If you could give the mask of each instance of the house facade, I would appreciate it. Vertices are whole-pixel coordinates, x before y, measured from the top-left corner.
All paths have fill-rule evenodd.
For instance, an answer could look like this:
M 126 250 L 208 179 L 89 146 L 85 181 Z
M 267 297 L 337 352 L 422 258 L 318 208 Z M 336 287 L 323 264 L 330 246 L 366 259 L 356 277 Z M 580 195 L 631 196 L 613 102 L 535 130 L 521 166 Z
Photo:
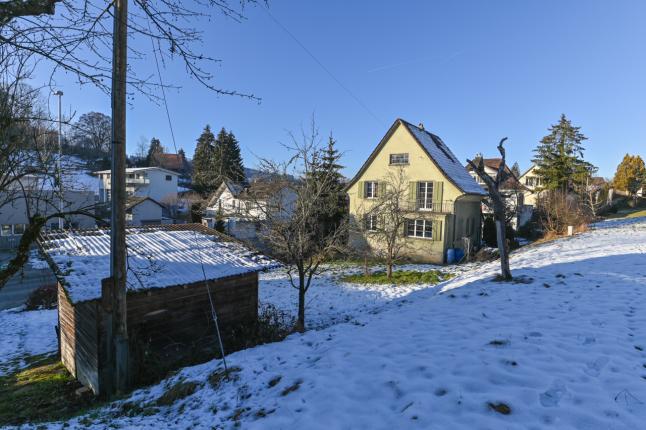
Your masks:
M 355 221 L 366 226 L 361 238 L 352 238 L 355 244 L 358 239 L 367 241 L 375 250 L 382 247 L 370 234 L 371 223 L 380 221 L 370 217 L 370 210 L 377 202 L 380 190 L 387 186 L 389 178 L 401 172 L 408 183 L 407 201 L 401 203 L 405 209 L 406 222 L 401 234 L 406 245 L 402 256 L 412 261 L 436 263 L 445 263 L 448 249 L 455 248 L 463 249 L 466 237 L 475 246 L 479 245 L 481 236 L 481 202 L 486 194 L 481 186 L 473 179 L 444 142 L 437 136 L 427 131 L 421 126 L 415 126 L 401 119 L 397 119 L 346 188 L 349 199 L 349 213 Z
M 179 173 L 159 167 L 147 167 L 143 168 L 126 168 L 126 192 L 127 196 L 141 197 L 149 197 L 159 202 L 172 205 L 177 199 L 177 190 Z M 110 201 L 111 173 L 110 169 L 94 173 L 99 177 L 99 201 L 105 203 Z
M 524 189 L 524 198 L 525 204 L 535 207 L 537 203 L 537 200 L 540 194 L 540 190 L 543 185 L 543 181 L 541 177 L 536 173 L 537 167 L 534 163 L 519 177 L 519 182 L 523 185 Z
M 523 225 L 531 219 L 532 209 L 525 204 L 525 195 L 527 191 L 507 165 L 505 165 L 503 170 L 510 176 L 500 186 L 499 190 L 505 202 L 508 211 L 511 217 L 511 226 L 515 229 Z M 477 154 L 474 158 L 474 163 L 478 164 L 481 158 L 485 172 L 490 178 L 495 178 L 502 163 L 502 158 L 483 158 L 481 154 Z M 483 187 L 483 190 L 487 191 L 487 185 L 477 174 L 469 164 L 465 167 L 475 181 Z M 484 200 L 482 209 L 483 213 L 489 216 L 493 216 L 493 210 Z
M 259 239 L 259 234 L 266 216 L 266 211 L 271 207 L 280 207 L 282 212 L 287 214 L 293 209 L 296 199 L 294 193 L 284 184 L 279 181 L 267 181 L 260 178 L 248 184 L 238 184 L 225 180 L 211 196 L 207 204 L 202 220 L 203 225 L 214 229 L 219 219 L 224 225 L 224 232 L 238 239 L 252 242 L 255 246 L 260 246 Z

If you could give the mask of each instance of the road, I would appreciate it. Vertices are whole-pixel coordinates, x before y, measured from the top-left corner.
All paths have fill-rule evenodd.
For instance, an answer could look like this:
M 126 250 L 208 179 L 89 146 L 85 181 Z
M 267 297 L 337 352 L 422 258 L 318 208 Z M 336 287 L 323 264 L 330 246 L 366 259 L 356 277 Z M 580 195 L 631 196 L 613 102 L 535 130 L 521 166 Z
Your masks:
M 34 269 L 27 263 L 22 272 L 15 275 L 0 291 L 0 310 L 13 308 L 24 304 L 26 300 L 32 291 L 43 285 L 56 283 L 56 280 L 49 268 L 45 269 Z M 0 266 L 4 266 L 12 257 L 14 253 L 0 249 Z

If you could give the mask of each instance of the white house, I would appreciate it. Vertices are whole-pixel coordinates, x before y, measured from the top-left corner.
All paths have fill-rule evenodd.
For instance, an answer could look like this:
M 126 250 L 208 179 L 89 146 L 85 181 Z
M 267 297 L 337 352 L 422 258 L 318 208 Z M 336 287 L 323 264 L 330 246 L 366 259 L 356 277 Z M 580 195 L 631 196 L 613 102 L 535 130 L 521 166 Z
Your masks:
M 153 225 L 172 223 L 170 219 L 163 217 L 164 205 L 149 197 L 128 197 L 126 204 L 126 220 L 127 224 L 132 226 Z
M 537 200 L 540 193 L 538 189 L 543 186 L 543 181 L 541 177 L 536 173 L 537 166 L 533 163 L 519 178 L 520 183 L 524 186 L 525 190 L 524 193 L 525 205 L 536 206 Z
M 223 182 L 212 195 L 207 203 L 202 223 L 210 228 L 215 228 L 218 219 L 224 222 L 225 233 L 242 240 L 246 240 L 256 243 L 258 238 L 258 233 L 261 228 L 268 205 L 276 206 L 281 205 L 281 212 L 288 213 L 292 209 L 295 201 L 295 195 L 286 186 L 273 182 L 259 179 L 248 185 L 237 184 L 227 181 Z
M 126 192 L 128 196 L 141 197 L 148 197 L 159 202 L 169 205 L 174 205 L 177 199 L 178 173 L 173 171 L 158 167 L 146 167 L 142 168 L 126 168 Z M 110 201 L 111 173 L 109 170 L 95 172 L 99 179 L 99 201 L 104 203 Z

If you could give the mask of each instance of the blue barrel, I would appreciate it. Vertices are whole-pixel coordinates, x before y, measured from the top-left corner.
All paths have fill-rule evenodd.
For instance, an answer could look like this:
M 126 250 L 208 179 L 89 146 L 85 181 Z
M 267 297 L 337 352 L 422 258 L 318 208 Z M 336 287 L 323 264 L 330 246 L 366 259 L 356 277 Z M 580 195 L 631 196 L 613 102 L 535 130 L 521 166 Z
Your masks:
M 451 248 L 450 247 L 447 251 L 447 264 L 453 264 L 455 261 L 455 249 Z
M 457 248 L 455 250 L 455 262 L 458 263 L 463 260 L 464 254 L 465 254 L 463 249 Z

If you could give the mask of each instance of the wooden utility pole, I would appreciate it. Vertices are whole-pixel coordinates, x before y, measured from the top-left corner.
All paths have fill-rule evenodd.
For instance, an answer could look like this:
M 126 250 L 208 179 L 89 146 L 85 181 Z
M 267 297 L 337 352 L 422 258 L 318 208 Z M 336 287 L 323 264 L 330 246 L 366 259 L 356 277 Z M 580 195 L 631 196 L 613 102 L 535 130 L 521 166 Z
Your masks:
M 110 303 L 112 328 L 107 360 L 111 365 L 108 373 L 112 380 L 111 394 L 125 393 L 129 384 L 129 363 L 127 321 L 126 290 L 126 243 L 125 220 L 126 180 L 125 168 L 126 162 L 126 84 L 127 62 L 127 0 L 114 0 L 114 11 L 113 54 L 111 100 L 112 110 L 111 181 L 111 281 L 104 291 Z

